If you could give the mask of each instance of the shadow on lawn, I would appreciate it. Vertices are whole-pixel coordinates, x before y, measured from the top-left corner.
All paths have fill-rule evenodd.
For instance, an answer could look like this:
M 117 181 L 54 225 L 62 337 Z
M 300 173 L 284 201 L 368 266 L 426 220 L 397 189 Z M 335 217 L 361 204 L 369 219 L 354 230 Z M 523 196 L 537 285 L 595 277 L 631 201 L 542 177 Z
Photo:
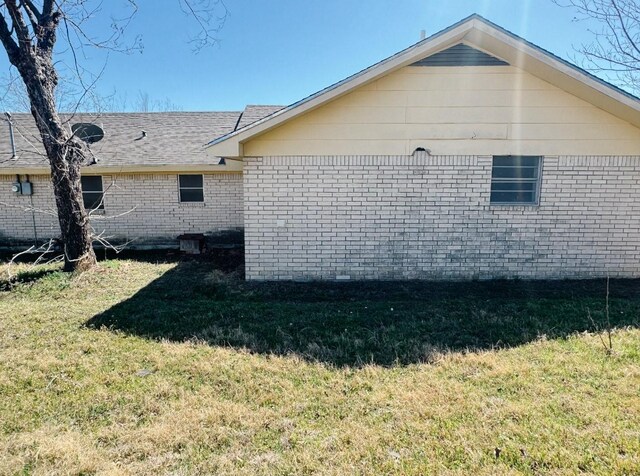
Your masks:
M 57 269 L 34 269 L 32 270 L 20 271 L 13 275 L 9 275 L 5 273 L 0 273 L 0 291 L 10 291 L 15 285 L 32 283 L 58 271 Z
M 247 349 L 260 354 L 297 355 L 306 360 L 345 366 L 408 364 L 429 361 L 442 350 L 489 349 L 521 345 L 541 337 L 560 338 L 587 330 L 595 330 L 588 312 L 598 328 L 604 328 L 605 280 L 540 282 L 524 281 L 505 281 L 450 283 L 419 282 L 285 283 L 247 283 L 237 278 L 212 269 L 211 263 L 182 262 L 127 300 L 92 318 L 86 325 L 93 328 L 104 327 L 153 339 L 166 339 L 174 341 L 197 340 L 213 345 Z M 640 280 L 611 280 L 611 324 L 616 327 L 640 325 Z

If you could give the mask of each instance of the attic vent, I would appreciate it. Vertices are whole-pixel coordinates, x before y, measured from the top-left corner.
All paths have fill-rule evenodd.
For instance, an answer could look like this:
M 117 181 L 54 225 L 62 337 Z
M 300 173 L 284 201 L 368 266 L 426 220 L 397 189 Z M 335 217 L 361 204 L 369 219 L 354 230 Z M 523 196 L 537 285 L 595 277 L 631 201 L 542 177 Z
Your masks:
M 508 66 L 508 63 L 495 57 L 464 44 L 459 44 L 414 63 L 410 66 Z
M 100 126 L 90 123 L 77 123 L 72 125 L 71 129 L 75 136 L 89 144 L 95 143 L 103 139 L 104 135 L 104 131 Z

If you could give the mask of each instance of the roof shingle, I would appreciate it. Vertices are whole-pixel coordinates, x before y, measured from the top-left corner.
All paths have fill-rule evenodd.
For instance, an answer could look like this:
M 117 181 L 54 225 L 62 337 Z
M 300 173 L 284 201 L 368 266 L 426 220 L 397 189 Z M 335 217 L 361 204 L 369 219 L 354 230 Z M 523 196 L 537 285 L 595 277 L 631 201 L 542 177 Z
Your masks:
M 101 166 L 115 166 L 213 165 L 217 163 L 215 158 L 205 152 L 204 145 L 214 137 L 218 137 L 234 130 L 240 116 L 241 112 L 160 112 L 156 113 L 118 113 L 62 115 L 69 126 L 78 122 L 89 122 L 102 126 L 105 138 L 89 147 Z M 9 127 L 6 120 L 0 120 L 0 168 L 39 167 L 48 167 L 48 161 L 44 155 L 42 143 L 32 115 L 27 113 L 17 113 L 12 115 L 17 155 L 17 159 L 12 159 L 12 154 L 9 136 Z M 143 129 L 146 133 L 146 137 L 142 137 Z
M 284 108 L 286 106 L 264 105 L 247 105 L 237 125 L 236 130 L 244 127 L 268 116 Z

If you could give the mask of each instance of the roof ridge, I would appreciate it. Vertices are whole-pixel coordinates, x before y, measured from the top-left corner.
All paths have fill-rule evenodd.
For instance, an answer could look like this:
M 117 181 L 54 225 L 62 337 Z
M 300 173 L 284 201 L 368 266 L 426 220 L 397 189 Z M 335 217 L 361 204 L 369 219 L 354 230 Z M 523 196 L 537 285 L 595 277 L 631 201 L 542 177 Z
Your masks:
M 247 107 L 286 107 L 278 104 L 277 104 L 247 104 L 246 108 Z

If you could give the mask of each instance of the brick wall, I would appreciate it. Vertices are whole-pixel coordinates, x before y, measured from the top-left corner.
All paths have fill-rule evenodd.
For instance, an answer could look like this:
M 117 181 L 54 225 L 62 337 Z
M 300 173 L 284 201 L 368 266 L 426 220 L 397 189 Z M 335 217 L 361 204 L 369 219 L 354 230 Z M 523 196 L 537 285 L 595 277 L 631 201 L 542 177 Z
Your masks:
M 156 174 L 116 175 L 103 175 L 103 186 L 106 191 L 104 202 L 106 210 L 94 214 L 92 221 L 95 231 L 109 237 L 114 242 L 133 240 L 132 245 L 176 244 L 176 237 L 184 232 L 212 234 L 223 231 L 241 229 L 243 225 L 242 208 L 242 173 L 204 175 L 204 203 L 179 203 L 177 175 Z M 34 185 L 33 197 L 16 195 L 11 192 L 11 183 L 15 181 L 15 176 L 0 176 L 0 246 L 30 244 L 34 242 L 34 220 L 38 242 L 60 235 L 49 176 L 29 176 L 30 180 Z
M 55 204 L 48 176 L 30 176 L 29 180 L 33 183 L 34 194 L 30 196 L 15 195 L 11 190 L 11 184 L 16 182 L 16 176 L 0 175 L 0 246 L 27 244 L 33 244 L 37 241 L 33 237 L 45 239 L 59 235 L 59 227 L 55 210 Z
M 640 157 L 544 157 L 540 206 L 491 206 L 489 202 L 492 158 L 471 156 L 428 156 L 360 157 L 271 157 L 246 159 L 244 172 L 246 276 L 255 280 L 304 279 L 376 279 L 563 278 L 606 276 L 619 277 L 640 277 Z

